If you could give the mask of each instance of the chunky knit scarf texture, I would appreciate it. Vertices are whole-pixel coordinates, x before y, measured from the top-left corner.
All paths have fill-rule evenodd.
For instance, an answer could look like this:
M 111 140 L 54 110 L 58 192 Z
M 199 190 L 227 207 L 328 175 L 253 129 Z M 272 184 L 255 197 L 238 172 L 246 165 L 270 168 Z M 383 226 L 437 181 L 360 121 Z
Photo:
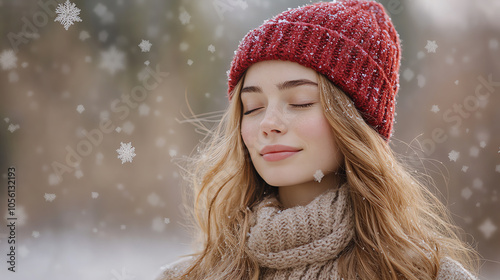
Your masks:
M 250 222 L 251 228 L 247 242 L 247 253 L 258 261 L 261 268 L 261 279 L 287 279 L 291 280 L 300 279 L 341 279 L 338 273 L 337 263 L 338 257 L 346 247 L 354 235 L 352 210 L 348 202 L 348 186 L 345 185 L 336 190 L 329 190 L 317 197 L 306 206 L 299 206 L 282 210 L 276 197 L 268 197 L 253 209 L 253 215 Z M 446 258 L 441 261 L 441 267 L 437 280 L 471 280 L 476 279 L 458 263 L 450 259 Z M 174 279 L 179 276 L 190 263 L 190 259 L 185 259 L 165 267 L 158 280 Z

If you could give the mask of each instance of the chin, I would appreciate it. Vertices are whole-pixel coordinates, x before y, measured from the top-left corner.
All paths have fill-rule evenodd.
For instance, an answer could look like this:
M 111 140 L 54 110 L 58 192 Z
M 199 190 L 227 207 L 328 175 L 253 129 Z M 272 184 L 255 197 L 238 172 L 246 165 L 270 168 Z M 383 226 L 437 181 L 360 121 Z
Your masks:
M 268 179 L 264 178 L 264 181 L 269 185 L 275 187 L 284 187 L 288 186 L 297 185 L 305 182 L 307 181 L 295 180 L 290 180 L 290 178 L 287 178 L 287 180 L 283 180 L 283 176 L 282 178 L 270 178 Z

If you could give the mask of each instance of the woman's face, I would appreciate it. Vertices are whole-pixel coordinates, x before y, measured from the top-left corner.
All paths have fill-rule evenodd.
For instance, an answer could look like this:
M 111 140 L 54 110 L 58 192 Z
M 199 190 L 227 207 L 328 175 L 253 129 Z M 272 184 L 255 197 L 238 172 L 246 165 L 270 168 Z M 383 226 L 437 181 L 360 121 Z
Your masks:
M 342 160 L 342 156 L 337 147 L 332 129 L 324 115 L 319 92 L 317 75 L 315 71 L 294 62 L 274 60 L 260 62 L 251 66 L 247 71 L 241 93 L 243 112 L 241 127 L 242 138 L 250 154 L 254 167 L 260 175 L 269 185 L 279 187 L 306 184 L 318 184 L 319 178 L 323 181 L 334 176 Z

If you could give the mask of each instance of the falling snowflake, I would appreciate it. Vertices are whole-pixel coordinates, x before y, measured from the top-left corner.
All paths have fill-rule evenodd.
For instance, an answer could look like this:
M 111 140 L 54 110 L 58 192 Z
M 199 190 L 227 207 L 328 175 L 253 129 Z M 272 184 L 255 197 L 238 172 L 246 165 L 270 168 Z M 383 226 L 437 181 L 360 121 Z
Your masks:
M 467 200 L 472 196 L 472 190 L 470 188 L 466 187 L 467 188 L 464 188 L 461 192 L 462 197 Z
M 11 124 L 13 123 L 9 124 L 8 129 L 11 133 L 12 133 L 20 128 L 21 127 L 17 124 Z
M 179 44 L 179 50 L 183 52 L 188 50 L 190 45 L 188 43 L 184 42 L 183 42 Z
M 417 76 L 417 83 L 420 88 L 424 87 L 426 83 L 426 78 L 422 75 L 421 74 Z
M 99 17 L 103 17 L 107 12 L 107 7 L 101 3 L 98 3 L 94 8 L 94 13 L 98 15 Z
M 113 46 L 112 46 L 106 51 L 101 52 L 101 62 L 99 66 L 101 68 L 109 71 L 110 74 L 114 75 L 117 70 L 121 70 L 125 69 L 125 53 L 115 48 L 117 47 Z
M 46 201 L 52 202 L 56 197 L 56 195 L 54 194 L 45 193 L 44 197 Z
M 495 170 L 496 172 L 500 173 L 500 165 L 496 165 Z
M 482 232 L 486 239 L 489 239 L 494 233 L 497 229 L 497 228 L 493 223 L 490 218 L 488 218 L 479 226 L 479 230 Z
M 50 185 L 52 186 L 55 185 L 59 184 L 61 182 L 61 178 L 56 174 L 52 173 L 53 174 L 50 174 L 48 178 L 49 184 Z
M 78 105 L 76 111 L 77 109 L 77 112 L 81 114 L 85 109 L 83 105 L 79 104 L 81 105 Z
M 37 231 L 33 231 L 32 234 L 32 235 L 34 238 L 38 238 L 40 235 L 41 234 Z
M 473 181 L 473 186 L 476 190 L 477 189 L 481 190 L 483 187 L 483 181 L 479 178 L 475 178 Z
M 469 167 L 464 165 L 463 167 L 462 165 L 462 170 L 461 168 L 462 172 L 464 172 L 465 174 L 465 171 L 466 173 Z
M 173 148 L 169 149 L 169 154 L 172 158 L 173 157 L 177 156 L 177 149 Z
M 454 150 L 452 150 L 449 154 L 448 156 L 450 160 L 451 161 L 452 161 L 456 162 L 460 154 L 460 153 Z
M 324 176 L 323 172 L 321 170 L 317 170 L 314 175 L 314 177 L 317 182 L 321 182 L 321 181 Z
M 20 226 L 25 225 L 28 218 L 28 216 L 26 213 L 24 206 L 18 206 L 18 208 L 16 204 L 15 214 L 16 222 L 16 224 Z M 7 218 L 12 217 L 11 212 L 12 211 L 5 211 L 4 219 L 9 219 Z M 0 232 L 0 239 L 2 235 Z
M 211 45 L 208 46 L 208 51 L 210 51 L 212 53 L 216 52 L 215 51 L 215 46 L 211 44 Z
M 161 202 L 161 198 L 154 192 L 149 195 L 148 195 L 147 199 L 148 203 L 152 206 L 159 206 L 159 205 Z
M 483 148 L 487 147 L 486 146 L 486 142 L 485 141 L 481 141 L 480 143 L 480 147 Z M 499 151 L 500 153 L 500 150 Z
M 133 132 L 135 128 L 135 126 L 132 122 L 128 121 L 126 121 L 123 125 L 122 129 L 126 134 L 131 135 Z
M 189 59 L 188 58 L 187 64 L 190 66 L 193 64 L 193 60 Z
M 111 269 L 111 273 L 113 276 L 114 277 L 110 280 L 132 280 L 136 278 L 136 276 L 127 271 L 123 266 L 121 272 L 121 273 L 113 269 L 112 271 Z
M 410 81 L 412 80 L 414 76 L 414 72 L 410 69 L 408 68 L 404 70 L 403 75 L 403 76 L 406 81 Z
M 100 17 L 101 21 L 101 23 L 105 24 L 109 23 L 114 22 L 114 14 L 108 11 L 107 7 L 104 5 L 100 3 L 99 3 L 95 6 L 94 11 L 94 13 Z
M 54 21 L 58 21 L 63 25 L 66 30 L 68 30 L 69 26 L 73 25 L 75 21 L 76 22 L 80 22 L 82 21 L 80 17 L 77 15 L 79 15 L 81 10 L 79 8 L 78 9 L 74 3 L 70 3 L 69 0 L 65 0 L 67 1 L 63 4 L 59 4 L 55 11 L 58 15 Z
M 82 170 L 76 170 L 74 174 L 74 176 L 78 179 L 82 178 L 83 177 L 83 173 Z
M 185 25 L 189 23 L 190 21 L 191 16 L 190 15 L 186 10 L 182 8 L 182 10 L 179 16 L 179 19 L 183 25 Z
M 132 147 L 132 146 L 131 142 L 130 142 L 126 144 L 122 142 L 120 148 L 116 150 L 119 155 L 118 154 L 118 158 L 122 160 L 122 164 L 126 162 L 132 162 L 133 158 L 137 155 L 133 152 L 135 152 L 135 147 Z
M 14 52 L 13 50 L 5 50 L 0 53 L 0 63 L 2 67 L 3 70 L 9 70 L 17 67 L 17 57 Z
M 437 106 L 439 105 L 433 105 L 431 109 L 432 112 L 436 113 L 440 111 L 439 107 Z
M 164 222 L 165 224 L 169 224 L 170 223 L 170 219 L 168 218 L 164 218 Z
M 428 40 L 427 43 L 428 44 L 424 47 L 426 48 L 428 53 L 432 52 L 435 53 L 437 48 L 438 48 L 438 44 L 437 46 L 436 41 L 432 41 Z
M 149 52 L 152 45 L 149 41 L 150 40 L 142 40 L 142 42 L 138 45 L 140 48 L 142 52 Z
M 91 192 L 91 197 L 94 199 L 98 198 L 99 194 L 98 192 Z
M 90 36 L 88 32 L 83 30 L 84 31 L 81 31 L 79 35 L 79 39 L 82 41 L 84 41 L 89 38 L 90 38 Z
M 147 104 L 143 103 L 141 105 L 140 104 L 138 108 L 139 114 L 139 115 L 143 115 L 145 116 L 149 115 L 150 111 L 150 107 Z
M 478 157 L 480 152 L 480 149 L 476 146 L 472 146 L 469 151 L 470 156 L 474 157 Z

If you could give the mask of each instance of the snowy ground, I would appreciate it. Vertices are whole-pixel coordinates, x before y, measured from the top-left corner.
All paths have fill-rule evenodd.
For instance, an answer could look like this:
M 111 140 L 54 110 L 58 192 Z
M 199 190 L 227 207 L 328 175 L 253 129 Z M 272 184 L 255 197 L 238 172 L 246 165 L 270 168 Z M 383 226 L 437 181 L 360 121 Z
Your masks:
M 128 238 L 97 238 L 76 233 L 65 232 L 49 236 L 42 236 L 19 242 L 17 265 L 15 273 L 8 271 L 6 262 L 2 261 L 0 272 L 0 280 L 26 280 L 30 279 L 43 280 L 90 280 L 142 280 L 153 279 L 158 273 L 161 266 L 176 260 L 177 256 L 189 253 L 189 246 L 178 238 L 167 235 L 153 237 L 136 235 Z M 2 260 L 6 260 L 6 244 L 4 238 L 0 244 Z

